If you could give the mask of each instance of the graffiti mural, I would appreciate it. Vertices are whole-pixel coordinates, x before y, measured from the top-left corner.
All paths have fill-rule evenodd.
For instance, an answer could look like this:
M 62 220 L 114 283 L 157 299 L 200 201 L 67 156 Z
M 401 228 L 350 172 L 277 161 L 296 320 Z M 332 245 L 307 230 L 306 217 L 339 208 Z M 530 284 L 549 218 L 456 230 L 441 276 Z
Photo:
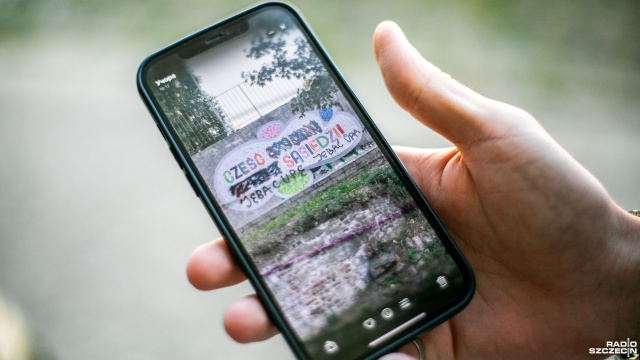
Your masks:
M 214 172 L 214 187 L 223 204 L 230 209 L 241 211 L 254 210 L 266 204 L 271 197 L 276 196 L 286 199 L 313 185 L 314 177 L 310 170 L 339 159 L 354 149 L 361 142 L 363 131 L 362 125 L 354 116 L 347 112 L 317 111 L 301 117 L 297 114 L 292 116 L 286 123 L 275 121 L 266 124 L 258 129 L 255 140 L 247 142 L 229 151 L 218 164 Z

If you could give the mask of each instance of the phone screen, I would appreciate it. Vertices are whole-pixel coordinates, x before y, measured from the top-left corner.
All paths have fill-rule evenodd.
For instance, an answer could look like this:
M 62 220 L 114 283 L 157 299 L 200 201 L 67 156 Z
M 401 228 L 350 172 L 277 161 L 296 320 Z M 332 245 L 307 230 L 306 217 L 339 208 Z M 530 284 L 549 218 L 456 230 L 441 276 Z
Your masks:
M 150 63 L 143 74 L 143 81 L 181 152 L 191 161 L 199 181 L 208 191 L 219 212 L 268 290 L 268 294 L 307 356 L 314 359 L 358 358 L 374 353 L 402 333 L 415 329 L 446 312 L 468 295 L 470 284 L 469 276 L 453 246 L 441 240 L 447 236 L 421 200 L 393 162 L 387 147 L 297 17 L 285 8 L 273 5 L 245 15 L 171 49 Z

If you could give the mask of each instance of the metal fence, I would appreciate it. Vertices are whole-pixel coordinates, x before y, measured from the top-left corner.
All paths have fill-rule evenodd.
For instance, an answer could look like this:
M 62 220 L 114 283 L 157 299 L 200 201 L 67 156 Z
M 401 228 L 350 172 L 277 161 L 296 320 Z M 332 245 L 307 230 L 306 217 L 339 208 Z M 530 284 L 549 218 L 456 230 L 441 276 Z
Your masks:
M 234 131 L 243 127 L 287 102 L 297 94 L 297 90 L 302 87 L 304 81 L 296 79 L 275 79 L 264 86 L 253 85 L 249 85 L 243 82 L 220 94 L 213 98 L 214 102 L 223 110 L 225 121 L 230 128 Z

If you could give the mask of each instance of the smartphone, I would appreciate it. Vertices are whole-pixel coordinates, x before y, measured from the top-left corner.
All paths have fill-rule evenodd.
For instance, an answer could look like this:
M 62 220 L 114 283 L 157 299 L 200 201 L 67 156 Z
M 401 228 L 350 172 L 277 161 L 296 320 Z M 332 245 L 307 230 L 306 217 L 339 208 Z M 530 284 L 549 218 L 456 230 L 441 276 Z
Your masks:
M 136 74 L 139 92 L 195 192 L 209 212 L 272 319 L 298 359 L 356 359 L 375 358 L 394 349 L 454 315 L 470 301 L 475 287 L 472 271 L 402 165 L 298 13 L 285 4 L 267 2 L 196 33 L 146 58 Z

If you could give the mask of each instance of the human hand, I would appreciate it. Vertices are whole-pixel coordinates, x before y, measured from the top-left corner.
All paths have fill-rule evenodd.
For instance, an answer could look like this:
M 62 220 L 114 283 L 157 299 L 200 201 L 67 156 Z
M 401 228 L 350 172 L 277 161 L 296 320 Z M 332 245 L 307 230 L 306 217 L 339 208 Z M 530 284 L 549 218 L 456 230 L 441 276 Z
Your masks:
M 563 150 L 530 115 L 519 109 L 483 97 L 454 81 L 420 56 L 395 24 L 386 22 L 378 27 L 374 36 L 375 53 L 388 89 L 398 104 L 420 121 L 452 142 L 455 148 L 436 150 L 396 148 L 396 152 L 474 270 L 477 284 L 476 293 L 468 307 L 455 317 L 422 336 L 428 359 L 582 358 L 587 356 L 589 347 L 601 347 L 607 341 L 637 336 L 640 323 L 640 288 L 636 275 L 640 269 L 640 221 L 616 206 L 599 182 Z M 245 279 L 234 263 L 224 242 L 219 239 L 195 250 L 186 269 L 190 280 L 198 289 L 213 289 L 232 285 Z M 240 342 L 259 341 L 272 336 L 276 331 L 257 299 L 253 296 L 236 301 L 228 308 L 224 320 L 225 328 L 231 337 Z M 415 357 L 409 345 L 402 351 Z

